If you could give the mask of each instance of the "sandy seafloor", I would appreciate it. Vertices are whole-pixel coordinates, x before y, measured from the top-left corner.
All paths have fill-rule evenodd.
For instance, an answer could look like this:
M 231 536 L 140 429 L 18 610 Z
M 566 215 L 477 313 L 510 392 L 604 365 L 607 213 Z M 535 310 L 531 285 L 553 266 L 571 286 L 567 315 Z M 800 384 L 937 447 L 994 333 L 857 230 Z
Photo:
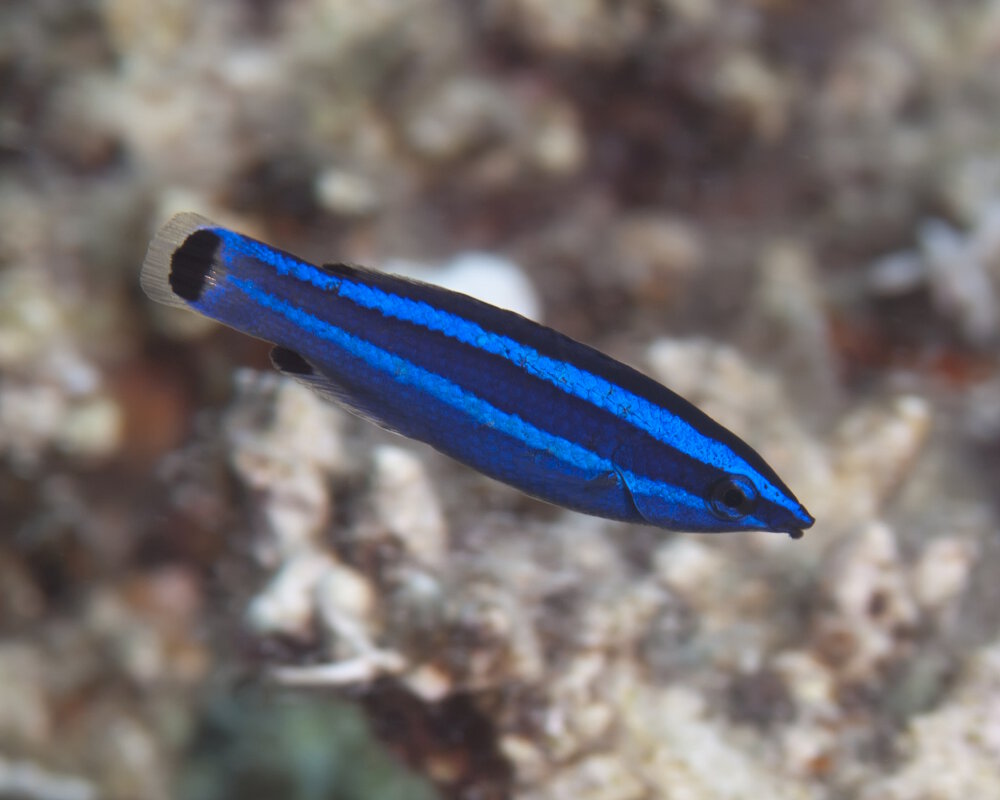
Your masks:
M 4 0 L 0 5 L 0 797 L 36 800 L 499 798 L 597 800 L 789 798 L 888 800 L 1000 799 L 1000 372 L 1000 1 L 619 0 Z M 267 369 L 267 345 L 144 299 L 136 279 L 150 234 L 171 212 L 194 209 L 308 258 L 394 268 L 401 260 L 433 270 L 478 252 L 472 290 L 509 302 L 657 377 L 742 435 L 772 463 L 819 520 L 800 542 L 773 534 L 677 535 L 585 517 L 542 504 L 341 412 Z

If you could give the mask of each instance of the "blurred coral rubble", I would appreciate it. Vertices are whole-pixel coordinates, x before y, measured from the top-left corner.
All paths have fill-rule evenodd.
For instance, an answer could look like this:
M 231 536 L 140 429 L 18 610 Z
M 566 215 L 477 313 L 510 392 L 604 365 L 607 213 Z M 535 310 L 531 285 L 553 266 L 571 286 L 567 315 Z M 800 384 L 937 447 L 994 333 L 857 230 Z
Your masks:
M 263 798 L 641 800 L 648 798 L 934 800 L 1000 797 L 1000 157 L 1000 11 L 999 0 L 815 3 L 798 0 L 221 0 L 6 0 L 0 13 L 0 796 L 43 800 Z M 522 311 L 637 366 L 697 404 L 759 449 L 819 520 L 801 542 L 766 534 L 700 536 L 631 527 L 552 508 L 353 418 L 268 369 L 266 345 L 144 299 L 137 274 L 151 231 L 179 210 L 193 210 L 314 261 L 352 261 L 435 280 Z

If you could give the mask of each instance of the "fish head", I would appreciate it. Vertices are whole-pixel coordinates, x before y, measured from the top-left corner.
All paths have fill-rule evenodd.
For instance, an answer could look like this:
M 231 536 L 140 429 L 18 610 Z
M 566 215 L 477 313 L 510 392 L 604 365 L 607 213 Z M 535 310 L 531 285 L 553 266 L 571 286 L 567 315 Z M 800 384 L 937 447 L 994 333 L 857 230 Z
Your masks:
M 784 484 L 774 475 L 731 473 L 723 475 L 706 487 L 705 506 L 708 514 L 704 516 L 707 523 L 714 526 L 712 530 L 761 530 L 787 533 L 793 538 L 801 538 L 803 530 L 811 526 L 815 520 Z
M 800 538 L 803 530 L 814 524 L 814 519 L 762 458 L 745 446 L 726 463 L 711 465 L 693 460 L 660 460 L 660 470 L 622 471 L 621 476 L 642 519 L 649 524 L 674 530 L 705 532 L 751 531 L 756 530 L 787 533 L 793 538 Z

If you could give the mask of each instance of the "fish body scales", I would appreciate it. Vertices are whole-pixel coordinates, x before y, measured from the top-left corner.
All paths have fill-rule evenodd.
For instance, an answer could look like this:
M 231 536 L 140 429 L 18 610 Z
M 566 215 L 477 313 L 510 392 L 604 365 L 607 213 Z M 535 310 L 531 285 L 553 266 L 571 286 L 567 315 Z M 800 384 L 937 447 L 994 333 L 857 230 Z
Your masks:
M 170 220 L 153 239 L 143 267 L 142 286 L 152 299 L 192 310 L 275 345 L 271 358 L 276 368 L 382 427 L 427 443 L 455 459 L 538 498 L 582 512 L 613 519 L 691 531 L 773 530 L 797 536 L 814 520 L 759 454 L 700 410 L 656 381 L 588 346 L 512 312 L 437 286 L 343 263 L 318 266 L 191 213 Z

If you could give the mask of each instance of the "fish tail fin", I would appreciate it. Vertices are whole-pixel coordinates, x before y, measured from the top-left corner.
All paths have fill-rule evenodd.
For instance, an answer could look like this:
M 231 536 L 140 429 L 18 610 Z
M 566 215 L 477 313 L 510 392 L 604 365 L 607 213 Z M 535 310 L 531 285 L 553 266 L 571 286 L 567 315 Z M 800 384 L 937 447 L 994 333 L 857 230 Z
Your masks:
M 163 225 L 151 242 L 141 269 L 140 283 L 147 296 L 158 302 L 177 307 L 187 307 L 198 300 L 206 287 L 217 282 L 224 267 L 218 257 L 220 239 L 214 231 L 215 223 L 195 213 L 185 212 L 174 216 Z

